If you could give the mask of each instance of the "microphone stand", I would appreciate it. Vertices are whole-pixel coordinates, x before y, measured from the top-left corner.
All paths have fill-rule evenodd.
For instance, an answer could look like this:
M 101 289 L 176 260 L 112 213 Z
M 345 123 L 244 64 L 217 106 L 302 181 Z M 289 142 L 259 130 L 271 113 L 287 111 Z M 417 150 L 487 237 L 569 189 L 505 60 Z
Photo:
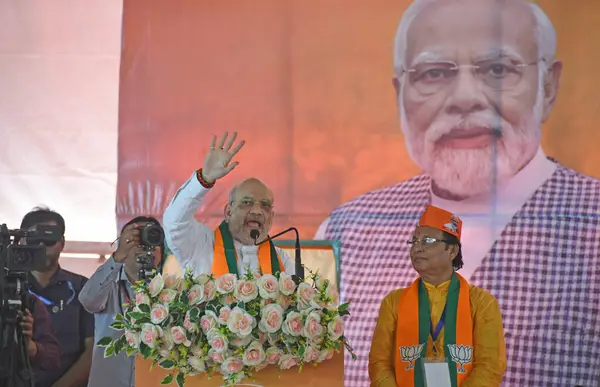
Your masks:
M 292 277 L 294 281 L 297 285 L 304 281 L 305 275 L 304 268 L 302 265 L 299 232 L 295 227 L 291 227 L 273 236 L 269 236 L 264 240 L 258 243 L 257 240 L 260 234 L 259 234 L 258 230 L 252 230 L 250 234 L 254 240 L 254 244 L 258 246 L 259 245 L 268 241 L 270 241 L 278 237 L 291 231 L 294 231 L 296 236 L 295 243 L 295 273 Z

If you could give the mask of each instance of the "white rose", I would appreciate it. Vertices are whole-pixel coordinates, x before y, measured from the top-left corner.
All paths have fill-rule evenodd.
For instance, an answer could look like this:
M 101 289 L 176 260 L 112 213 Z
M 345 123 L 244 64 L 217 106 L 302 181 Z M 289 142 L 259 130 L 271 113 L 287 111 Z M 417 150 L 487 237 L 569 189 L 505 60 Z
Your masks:
M 284 310 L 280 305 L 276 304 L 270 304 L 261 310 L 261 319 L 259 329 L 264 332 L 271 333 L 275 333 L 281 328 L 283 321 Z
M 129 331 L 125 331 L 125 338 L 127 342 L 128 345 L 133 348 L 139 348 L 139 345 L 141 341 L 141 338 L 140 333 L 136 332 Z
M 155 348 L 156 343 L 159 337 L 160 337 L 158 329 L 155 325 L 149 323 L 145 323 L 142 327 L 141 336 L 141 341 L 149 347 L 151 348 Z
M 291 275 L 284 272 L 282 272 L 281 274 L 280 272 L 279 283 L 279 288 L 280 292 L 287 296 L 291 295 L 295 292 L 296 288 L 296 284 L 293 280 Z
M 262 346 L 258 341 L 253 341 L 244 352 L 242 359 L 244 365 L 249 366 L 256 366 L 260 364 L 265 361 L 266 357 L 265 351 L 263 350 Z
M 265 274 L 260 277 L 257 281 L 259 292 L 261 297 L 265 299 L 276 299 L 279 291 L 279 282 L 277 278 L 273 275 L 269 274 Z
M 165 288 L 159 293 L 158 297 L 159 301 L 165 304 L 167 304 L 171 302 L 177 298 L 177 294 L 176 290 L 172 289 Z
M 162 274 L 156 274 L 152 279 L 149 285 L 149 290 L 151 297 L 156 297 L 164 288 L 164 280 L 161 275 Z
M 259 292 L 257 285 L 255 281 L 239 280 L 236 285 L 234 294 L 240 301 L 247 303 L 257 298 Z
M 198 305 L 204 301 L 204 285 L 193 285 L 189 290 L 188 294 L 188 298 L 190 305 L 195 306 L 193 305 Z
M 159 324 L 163 322 L 169 315 L 169 310 L 167 305 L 161 304 L 155 304 L 152 308 L 150 313 L 151 321 L 154 324 Z
M 228 273 L 221 276 L 216 279 L 216 290 L 221 294 L 228 294 L 234 291 L 237 280 L 236 274 Z
M 253 316 L 250 315 L 240 308 L 236 306 L 230 313 L 227 325 L 231 332 L 237 334 L 242 337 L 247 336 L 251 334 L 252 330 L 256 325 L 256 321 Z

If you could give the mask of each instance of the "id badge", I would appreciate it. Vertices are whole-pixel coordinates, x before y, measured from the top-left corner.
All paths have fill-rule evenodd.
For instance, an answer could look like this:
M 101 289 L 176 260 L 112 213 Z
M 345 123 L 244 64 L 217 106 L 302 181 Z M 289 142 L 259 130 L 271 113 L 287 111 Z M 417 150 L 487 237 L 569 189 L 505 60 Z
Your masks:
M 423 360 L 424 383 L 426 387 L 451 387 L 451 380 L 450 376 L 448 362 L 444 359 L 435 359 L 427 358 Z

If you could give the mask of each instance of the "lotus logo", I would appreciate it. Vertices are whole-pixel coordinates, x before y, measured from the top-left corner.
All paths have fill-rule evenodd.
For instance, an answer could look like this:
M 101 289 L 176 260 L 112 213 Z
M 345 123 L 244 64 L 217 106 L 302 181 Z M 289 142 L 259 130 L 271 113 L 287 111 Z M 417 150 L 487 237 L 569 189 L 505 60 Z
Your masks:
M 460 366 L 456 372 L 465 374 L 466 370 L 464 369 L 464 365 L 472 363 L 473 353 L 473 349 L 471 346 L 463 345 L 449 344 L 447 345 L 450 355 L 452 361 L 459 364 Z
M 410 364 L 404 370 L 410 370 L 414 368 L 414 361 L 421 357 L 421 353 L 425 345 L 424 343 L 412 346 L 408 346 L 400 347 L 400 354 L 403 362 L 407 362 Z

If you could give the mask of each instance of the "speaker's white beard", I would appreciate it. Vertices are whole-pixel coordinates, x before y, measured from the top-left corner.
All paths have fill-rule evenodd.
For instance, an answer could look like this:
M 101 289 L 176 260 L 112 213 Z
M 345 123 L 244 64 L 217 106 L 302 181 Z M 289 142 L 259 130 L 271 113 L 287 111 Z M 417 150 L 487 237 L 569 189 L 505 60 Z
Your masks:
M 541 122 L 543 111 L 543 90 L 542 75 L 540 71 L 540 80 L 535 105 L 531 113 L 517 126 L 511 125 L 491 110 L 474 113 L 462 119 L 445 117 L 437 117 L 427 129 L 421 132 L 410 129 L 403 101 L 403 90 L 400 91 L 399 105 L 402 129 L 405 135 L 407 149 L 414 162 L 435 182 L 436 186 L 456 196 L 467 197 L 490 191 L 513 176 L 536 155 L 541 139 Z M 502 135 L 488 147 L 469 149 L 459 149 L 436 146 L 435 142 L 453 129 L 458 127 L 465 129 L 480 127 L 498 128 Z

